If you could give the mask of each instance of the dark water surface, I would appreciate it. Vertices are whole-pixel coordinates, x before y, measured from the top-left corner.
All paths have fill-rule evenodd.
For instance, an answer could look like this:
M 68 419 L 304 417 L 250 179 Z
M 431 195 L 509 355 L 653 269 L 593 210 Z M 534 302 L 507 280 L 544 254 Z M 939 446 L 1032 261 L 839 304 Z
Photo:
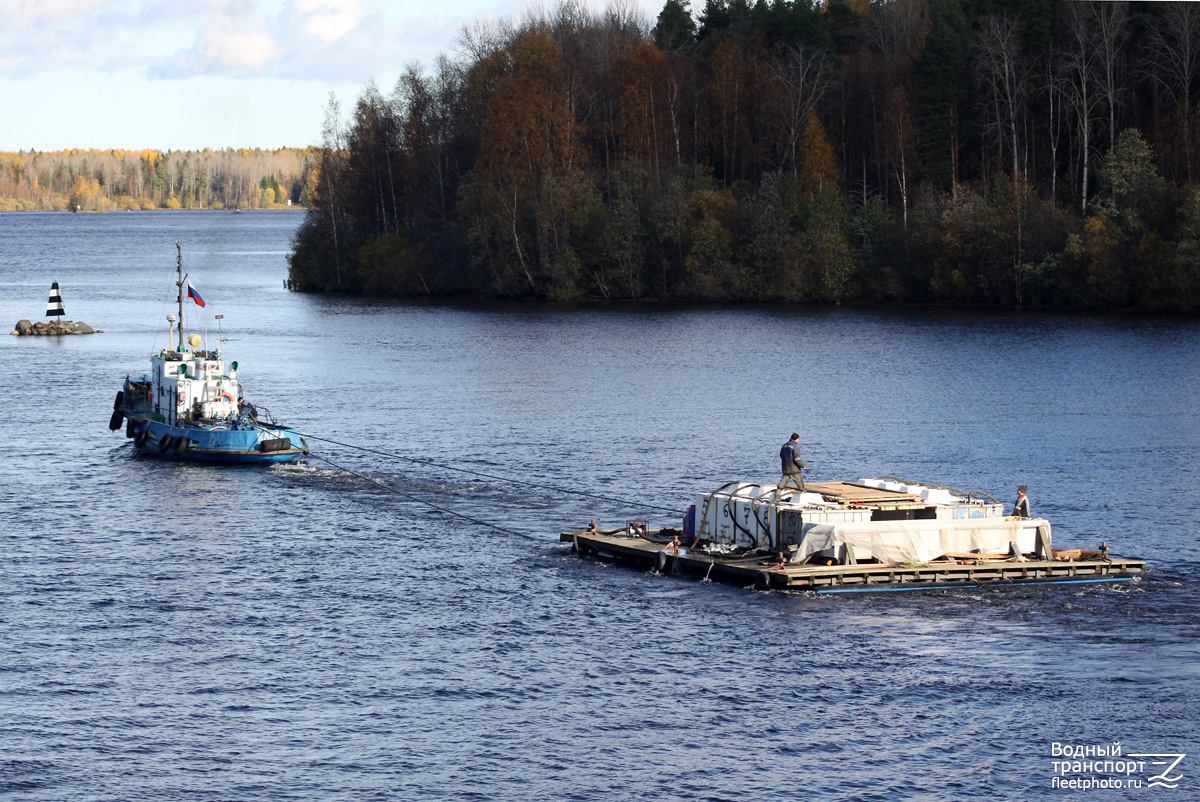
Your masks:
M 286 253 L 299 213 L 0 214 L 0 326 L 41 317 L 51 280 L 60 281 L 68 315 L 106 333 L 59 339 L 0 337 L 0 376 L 6 401 L 0 421 L 0 797 L 17 800 L 768 799 L 892 800 L 1200 798 L 1200 584 L 1200 417 L 1200 325 L 1195 320 L 938 310 L 420 304 L 297 295 L 283 289 Z M 556 543 L 559 530 L 644 516 L 639 501 L 683 511 L 695 493 L 734 479 L 775 481 L 778 445 L 795 429 L 815 481 L 888 474 L 987 491 L 1011 504 L 1016 483 L 1029 484 L 1035 512 L 1054 522 L 1055 544 L 1092 548 L 1105 539 L 1122 555 L 1150 559 L 1154 572 L 1144 581 L 1105 586 L 826 597 L 764 593 L 579 561 Z M 267 469 L 190 466 L 143 458 L 107 426 L 114 392 L 166 342 L 176 241 L 211 313 L 223 314 L 227 357 L 239 360 L 247 396 L 305 433 L 544 484 L 567 485 L 630 502 L 601 502 L 441 470 L 309 440 L 323 456 L 412 495 L 525 534 L 491 530 L 395 495 L 320 461 Z M 1108 746 L 1119 740 L 1125 753 L 1184 753 L 1177 789 L 1056 789 L 1053 745 Z M 1110 774 L 1069 770 L 1064 779 L 1102 779 Z M 650 511 L 652 524 L 674 524 L 674 515 Z

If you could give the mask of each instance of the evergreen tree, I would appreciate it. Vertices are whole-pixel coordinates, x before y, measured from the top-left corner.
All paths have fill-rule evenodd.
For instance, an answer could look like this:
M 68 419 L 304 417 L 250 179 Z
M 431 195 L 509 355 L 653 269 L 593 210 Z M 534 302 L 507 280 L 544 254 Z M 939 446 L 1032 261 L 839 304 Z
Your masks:
M 700 14 L 697 39 L 702 40 L 719 30 L 729 30 L 731 23 L 731 16 L 729 8 L 725 0 L 705 0 L 705 5 Z
M 696 34 L 696 25 L 691 15 L 688 0 L 667 0 L 652 31 L 655 43 L 663 51 L 673 51 L 693 42 Z
M 859 29 L 865 19 L 865 13 L 860 15 L 848 0 L 829 0 L 825 7 L 824 14 L 828 27 L 830 37 L 836 52 L 843 55 L 851 53 L 857 46 Z
M 963 114 L 968 98 L 968 56 L 971 46 L 971 32 L 960 0 L 934 0 L 930 18 L 930 32 L 915 66 L 920 86 L 920 98 L 918 124 L 921 131 L 919 152 L 927 177 L 940 186 L 949 186 L 959 180 L 959 153 Z
M 1021 38 L 1025 45 L 1027 53 L 1034 58 L 1040 58 L 1050 45 L 1055 5 L 1054 0 L 1021 0 L 1018 16 Z

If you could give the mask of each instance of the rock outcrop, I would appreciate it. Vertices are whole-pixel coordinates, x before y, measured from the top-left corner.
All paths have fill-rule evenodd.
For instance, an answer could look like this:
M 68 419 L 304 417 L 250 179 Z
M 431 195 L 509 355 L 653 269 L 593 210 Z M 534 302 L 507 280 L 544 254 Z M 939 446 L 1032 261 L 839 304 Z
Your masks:
M 94 329 L 86 323 L 72 321 L 50 322 L 42 322 L 32 323 L 28 320 L 24 319 L 17 322 L 16 327 L 10 334 L 20 336 L 58 336 L 103 333 L 103 331 Z

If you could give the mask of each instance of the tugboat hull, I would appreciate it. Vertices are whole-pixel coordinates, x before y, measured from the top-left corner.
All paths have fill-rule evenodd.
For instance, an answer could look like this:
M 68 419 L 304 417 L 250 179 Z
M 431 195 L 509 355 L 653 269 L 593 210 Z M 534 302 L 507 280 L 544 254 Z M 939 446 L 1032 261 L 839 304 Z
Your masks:
M 131 426 L 126 432 L 133 438 L 135 448 L 148 455 L 184 461 L 245 464 L 284 463 L 294 460 L 299 455 L 308 453 L 307 445 L 299 435 L 291 430 L 259 424 L 243 424 L 209 426 L 192 424 L 171 426 L 125 412 Z

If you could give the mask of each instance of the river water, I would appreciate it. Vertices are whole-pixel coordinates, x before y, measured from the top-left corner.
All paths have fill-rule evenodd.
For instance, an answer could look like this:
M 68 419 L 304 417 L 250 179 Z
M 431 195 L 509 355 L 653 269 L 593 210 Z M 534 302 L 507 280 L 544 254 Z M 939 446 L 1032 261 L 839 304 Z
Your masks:
M 68 316 L 105 331 L 90 337 L 0 339 L 4 408 L 0 430 L 0 794 L 14 800 L 415 800 L 784 799 L 887 800 L 1200 798 L 1200 581 L 1200 415 L 1200 323 L 1192 319 L 952 310 L 413 303 L 289 293 L 285 255 L 300 213 L 0 214 L 0 322 L 41 319 L 52 279 L 60 282 Z M 676 511 L 728 480 L 776 481 L 778 446 L 797 430 L 812 481 L 890 474 L 987 492 L 1011 504 L 1017 483 L 1029 484 L 1034 512 L 1053 521 L 1056 547 L 1111 544 L 1119 555 L 1149 559 L 1153 572 L 1141 582 L 1094 586 L 824 597 L 767 593 L 577 560 L 557 542 L 557 533 L 589 522 L 675 524 Z M 182 465 L 139 456 L 107 424 L 115 391 L 167 342 L 177 240 L 206 309 L 188 308 L 188 330 L 217 339 L 216 313 L 248 398 L 311 436 L 615 499 L 586 499 L 309 439 L 320 459 L 269 469 Z M 1158 769 L 1114 773 L 1062 764 L 1061 746 L 1113 748 L 1125 754 L 1181 754 L 1175 791 L 1128 788 Z M 1061 788 L 1119 777 L 1126 787 Z

